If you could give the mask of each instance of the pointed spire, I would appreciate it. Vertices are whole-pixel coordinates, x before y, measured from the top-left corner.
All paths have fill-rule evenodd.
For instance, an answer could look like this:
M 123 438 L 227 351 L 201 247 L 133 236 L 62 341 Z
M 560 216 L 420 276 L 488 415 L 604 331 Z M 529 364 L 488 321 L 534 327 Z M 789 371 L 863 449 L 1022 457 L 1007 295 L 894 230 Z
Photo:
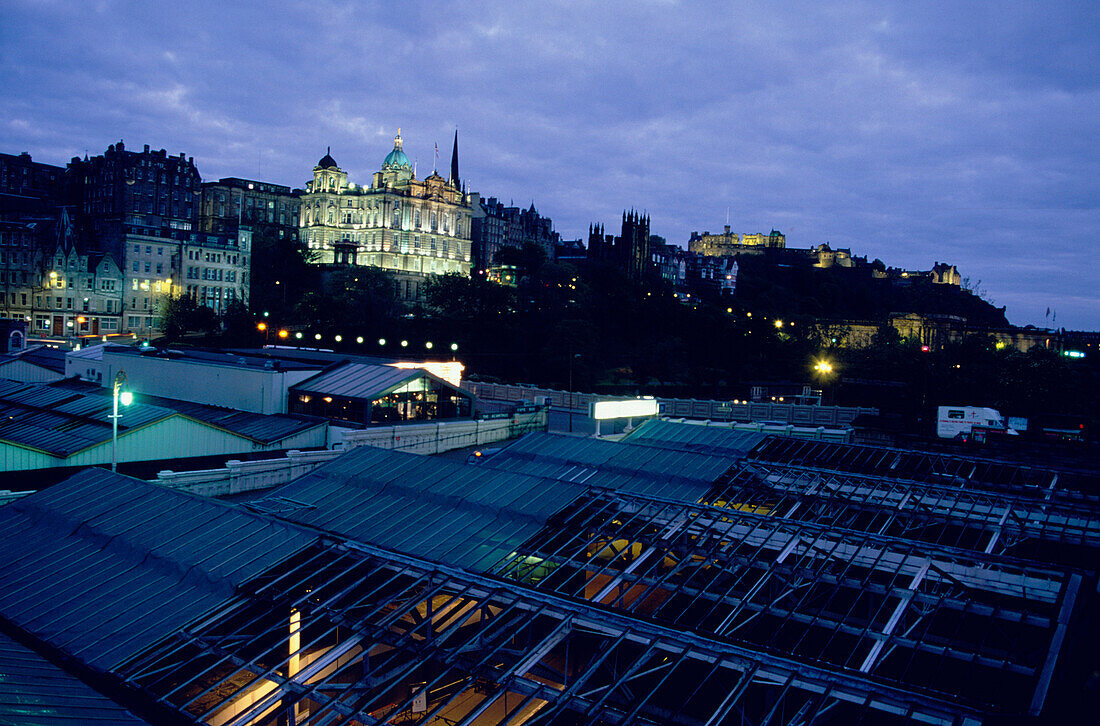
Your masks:
M 459 168 L 458 161 L 458 134 L 457 129 L 455 130 L 450 169 L 450 177 L 448 181 L 451 185 L 457 188 L 460 186 Z

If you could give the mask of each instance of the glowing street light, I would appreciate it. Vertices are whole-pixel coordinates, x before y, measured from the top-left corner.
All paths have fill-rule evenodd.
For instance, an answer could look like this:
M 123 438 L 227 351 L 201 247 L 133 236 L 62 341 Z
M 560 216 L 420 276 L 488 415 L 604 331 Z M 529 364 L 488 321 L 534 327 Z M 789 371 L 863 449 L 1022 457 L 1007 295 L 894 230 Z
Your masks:
M 386 339 L 384 338 L 379 338 L 377 343 L 381 346 L 385 346 L 386 344 Z
M 338 334 L 334 337 L 335 342 L 338 342 L 336 343 L 342 342 L 342 336 Z
M 406 340 L 402 340 L 400 343 L 401 347 L 407 347 L 408 345 L 408 341 Z
M 285 339 L 289 337 L 289 331 L 285 329 L 280 329 L 278 332 L 278 337 L 281 339 Z
M 109 416 L 112 420 L 112 438 L 111 461 L 111 472 L 117 472 L 117 445 L 118 419 L 122 416 L 119 413 L 119 405 L 120 401 L 125 407 L 132 403 L 132 393 L 129 391 L 121 391 L 122 387 L 127 379 L 125 372 L 120 369 L 113 381 L 113 413 Z
M 429 341 L 425 343 L 425 348 L 429 350 L 433 349 L 433 342 Z
M 457 351 L 459 347 L 457 343 L 452 343 L 450 347 L 451 351 Z
M 816 362 L 813 369 L 823 376 L 826 376 L 832 373 L 834 369 L 832 363 L 827 360 L 821 359 Z

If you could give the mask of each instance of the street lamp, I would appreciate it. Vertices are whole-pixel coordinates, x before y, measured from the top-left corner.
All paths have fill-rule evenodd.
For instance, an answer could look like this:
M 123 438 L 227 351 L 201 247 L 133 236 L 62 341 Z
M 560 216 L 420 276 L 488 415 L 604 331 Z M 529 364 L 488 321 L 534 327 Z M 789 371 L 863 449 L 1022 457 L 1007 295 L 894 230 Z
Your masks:
M 813 369 L 820 381 L 822 386 L 822 398 L 824 398 L 825 389 L 827 388 L 829 380 L 834 372 L 835 368 L 832 362 L 823 358 L 816 360 Z M 821 403 L 824 405 L 824 399 Z M 835 400 L 835 394 L 833 396 Z
M 132 393 L 129 391 L 121 391 L 122 387 L 127 379 L 124 370 L 119 370 L 113 381 L 113 412 L 110 417 L 112 420 L 112 438 L 111 469 L 112 473 L 117 471 L 117 447 L 118 419 L 122 416 L 119 413 L 119 405 L 120 401 L 124 406 L 128 406 L 132 401 Z

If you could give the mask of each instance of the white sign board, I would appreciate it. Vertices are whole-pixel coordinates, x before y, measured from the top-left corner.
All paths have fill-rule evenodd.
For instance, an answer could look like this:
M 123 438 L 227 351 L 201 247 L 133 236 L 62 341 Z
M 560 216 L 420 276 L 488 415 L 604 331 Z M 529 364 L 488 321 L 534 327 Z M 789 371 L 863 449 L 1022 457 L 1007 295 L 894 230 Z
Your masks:
M 658 401 L 654 398 L 644 398 L 640 399 L 599 401 L 591 404 L 590 416 L 598 421 L 605 420 L 654 416 L 658 415 Z

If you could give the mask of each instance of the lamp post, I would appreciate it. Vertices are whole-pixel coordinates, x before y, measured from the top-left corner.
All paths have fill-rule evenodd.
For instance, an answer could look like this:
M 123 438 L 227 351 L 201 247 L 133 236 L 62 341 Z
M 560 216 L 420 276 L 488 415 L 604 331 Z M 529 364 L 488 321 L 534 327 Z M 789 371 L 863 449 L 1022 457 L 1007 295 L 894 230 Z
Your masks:
M 568 386 L 569 390 L 569 407 L 568 430 L 571 434 L 573 430 L 573 412 L 574 408 L 573 391 L 573 365 L 574 359 L 582 357 L 578 354 L 571 354 L 569 360 L 569 382 Z
M 835 369 L 832 363 L 826 359 L 820 359 L 814 364 L 813 368 L 822 384 L 823 390 L 822 399 L 824 399 L 824 391 L 828 386 L 829 380 Z M 822 400 L 822 406 L 826 402 Z
M 120 399 L 123 405 L 129 405 L 132 401 L 132 393 L 128 391 L 124 392 L 120 390 L 127 379 L 124 370 L 119 370 L 113 381 L 113 412 L 111 416 L 112 424 L 111 472 L 117 472 L 117 447 L 118 419 L 122 416 L 119 413 L 119 407 Z

